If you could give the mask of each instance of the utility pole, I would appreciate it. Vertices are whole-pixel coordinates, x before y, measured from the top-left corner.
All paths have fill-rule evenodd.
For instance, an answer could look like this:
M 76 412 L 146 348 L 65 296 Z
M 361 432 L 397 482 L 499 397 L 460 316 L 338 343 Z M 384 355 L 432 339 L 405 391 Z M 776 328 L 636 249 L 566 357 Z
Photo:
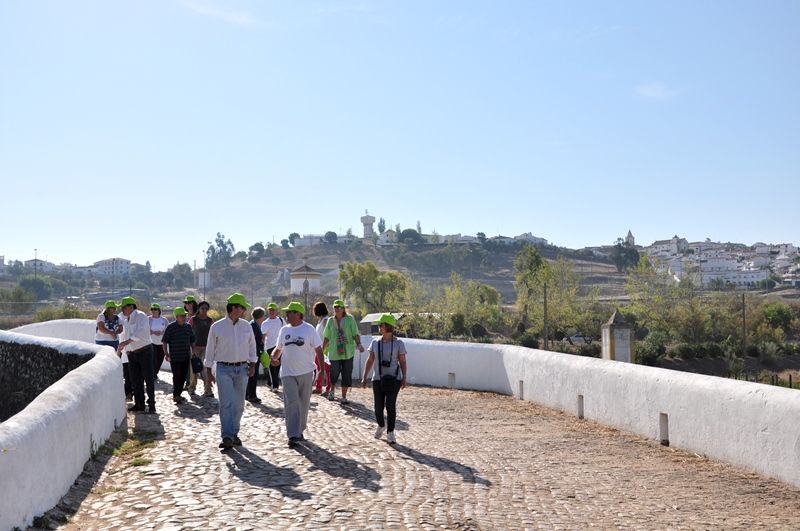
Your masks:
M 544 304 L 543 306 L 544 310 L 544 344 L 545 346 L 544 350 L 549 350 L 549 337 L 548 322 L 547 299 L 547 283 L 545 282 L 543 286 Z
M 746 312 L 745 297 L 745 293 L 742 293 L 742 335 L 743 333 L 742 340 L 742 356 L 744 357 L 746 354 Z

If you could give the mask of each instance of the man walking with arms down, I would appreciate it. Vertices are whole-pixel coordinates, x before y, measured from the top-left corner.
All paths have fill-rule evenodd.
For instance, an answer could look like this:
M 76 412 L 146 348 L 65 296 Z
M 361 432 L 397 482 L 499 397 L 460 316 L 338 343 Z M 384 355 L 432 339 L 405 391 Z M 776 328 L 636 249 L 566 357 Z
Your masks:
M 306 428 L 315 369 L 315 356 L 320 366 L 324 366 L 324 358 L 319 335 L 313 326 L 303 321 L 305 309 L 300 302 L 292 302 L 281 311 L 286 313 L 287 325 L 281 328 L 277 346 L 270 356 L 272 365 L 281 364 L 281 379 L 283 387 L 286 429 L 290 447 L 295 446 L 305 439 L 303 433 Z
M 122 315 L 126 318 L 123 331 L 124 340 L 118 345 L 118 353 L 127 352 L 134 399 L 134 405 L 129 407 L 129 411 L 145 412 L 145 387 L 147 395 L 147 413 L 155 413 L 154 368 L 152 346 L 150 336 L 149 319 L 145 313 L 138 310 L 135 299 L 131 297 L 124 297 L 120 304 Z
M 228 298 L 226 307 L 227 317 L 213 323 L 210 329 L 205 359 L 207 381 L 211 384 L 217 382 L 220 407 L 220 417 L 222 440 L 219 447 L 225 450 L 242 443 L 238 436 L 241 418 L 244 410 L 245 395 L 248 378 L 255 373 L 257 358 L 255 339 L 251 325 L 242 317 L 249 306 L 242 294 L 235 293 Z M 217 362 L 216 379 L 212 372 L 213 362 Z

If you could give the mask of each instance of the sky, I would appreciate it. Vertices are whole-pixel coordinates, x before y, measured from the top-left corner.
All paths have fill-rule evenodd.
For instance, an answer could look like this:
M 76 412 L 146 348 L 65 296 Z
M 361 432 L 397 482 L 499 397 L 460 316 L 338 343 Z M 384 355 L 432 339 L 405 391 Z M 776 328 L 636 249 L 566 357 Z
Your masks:
M 361 233 L 365 210 L 391 227 L 422 228 L 424 233 L 516 236 L 528 231 L 556 245 L 573 248 L 610 244 L 631 230 L 640 246 L 677 235 L 691 241 L 800 243 L 795 202 L 800 190 L 800 1 L 699 1 L 396 1 L 138 0 L 0 0 L 0 256 L 84 265 L 117 256 L 164 271 L 177 263 L 196 263 L 219 231 L 241 251 L 258 242 L 279 242 L 290 234 Z

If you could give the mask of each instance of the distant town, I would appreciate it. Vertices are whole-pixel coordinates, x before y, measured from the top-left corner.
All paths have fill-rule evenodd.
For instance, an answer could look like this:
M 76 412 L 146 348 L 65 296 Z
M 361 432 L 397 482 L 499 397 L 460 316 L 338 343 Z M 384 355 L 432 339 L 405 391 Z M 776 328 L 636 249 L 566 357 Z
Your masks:
M 656 241 L 646 246 L 638 246 L 630 230 L 626 237 L 617 243 L 636 249 L 640 253 L 646 253 L 658 270 L 667 273 L 677 281 L 687 278 L 706 288 L 722 287 L 726 285 L 740 287 L 755 286 L 771 279 L 782 285 L 800 286 L 800 253 L 792 243 L 770 244 L 758 242 L 752 245 L 715 242 L 708 239 L 701 242 L 690 242 L 676 235 L 669 239 Z M 512 237 L 501 236 L 487 237 L 480 232 L 476 236 L 457 234 L 441 235 L 437 233 L 421 234 L 411 229 L 400 231 L 390 228 L 379 231 L 374 230 L 375 218 L 368 214 L 360 218 L 364 228 L 362 237 L 355 236 L 350 229 L 343 236 L 334 233 L 293 235 L 290 247 L 299 248 L 336 243 L 348 243 L 359 240 L 382 247 L 408 243 L 400 240 L 411 230 L 417 243 L 432 245 L 460 245 L 490 241 L 504 246 L 524 243 L 540 246 L 549 246 L 548 240 L 528 232 Z M 69 268 L 73 274 L 90 274 L 94 276 L 123 276 L 131 273 L 132 261 L 119 257 L 103 259 L 86 266 L 60 265 L 36 258 L 26 260 L 21 264 L 28 268 L 45 273 Z M 609 257 L 616 245 L 605 245 L 580 249 L 591 256 Z M 4 256 L 0 256 L 0 274 L 4 274 L 7 267 L 19 262 L 15 260 L 6 265 Z M 282 245 L 289 246 L 289 240 L 283 240 Z M 379 225 L 386 225 L 381 218 Z

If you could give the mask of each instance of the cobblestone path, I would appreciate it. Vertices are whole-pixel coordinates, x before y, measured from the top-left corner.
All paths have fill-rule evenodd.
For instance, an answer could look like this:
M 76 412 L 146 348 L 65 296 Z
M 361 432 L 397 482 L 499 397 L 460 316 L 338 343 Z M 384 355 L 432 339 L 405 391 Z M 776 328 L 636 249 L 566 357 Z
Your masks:
M 137 467 L 115 456 L 96 475 L 87 470 L 61 504 L 76 511 L 59 529 L 243 529 L 454 529 L 458 530 L 589 529 L 685 530 L 752 529 L 800 529 L 800 489 L 726 465 L 511 398 L 494 394 L 416 387 L 402 391 L 398 403 L 397 446 L 374 438 L 371 390 L 352 389 L 348 406 L 313 395 L 306 442 L 296 450 L 287 447 L 280 397 L 259 386 L 260 405 L 247 405 L 240 435 L 245 445 L 224 453 L 217 448 L 220 438 L 216 399 L 197 396 L 179 407 L 171 403 L 169 383 L 157 382 L 158 415 L 129 414 L 129 429 L 156 433 L 155 445 L 143 451 L 149 463 Z

